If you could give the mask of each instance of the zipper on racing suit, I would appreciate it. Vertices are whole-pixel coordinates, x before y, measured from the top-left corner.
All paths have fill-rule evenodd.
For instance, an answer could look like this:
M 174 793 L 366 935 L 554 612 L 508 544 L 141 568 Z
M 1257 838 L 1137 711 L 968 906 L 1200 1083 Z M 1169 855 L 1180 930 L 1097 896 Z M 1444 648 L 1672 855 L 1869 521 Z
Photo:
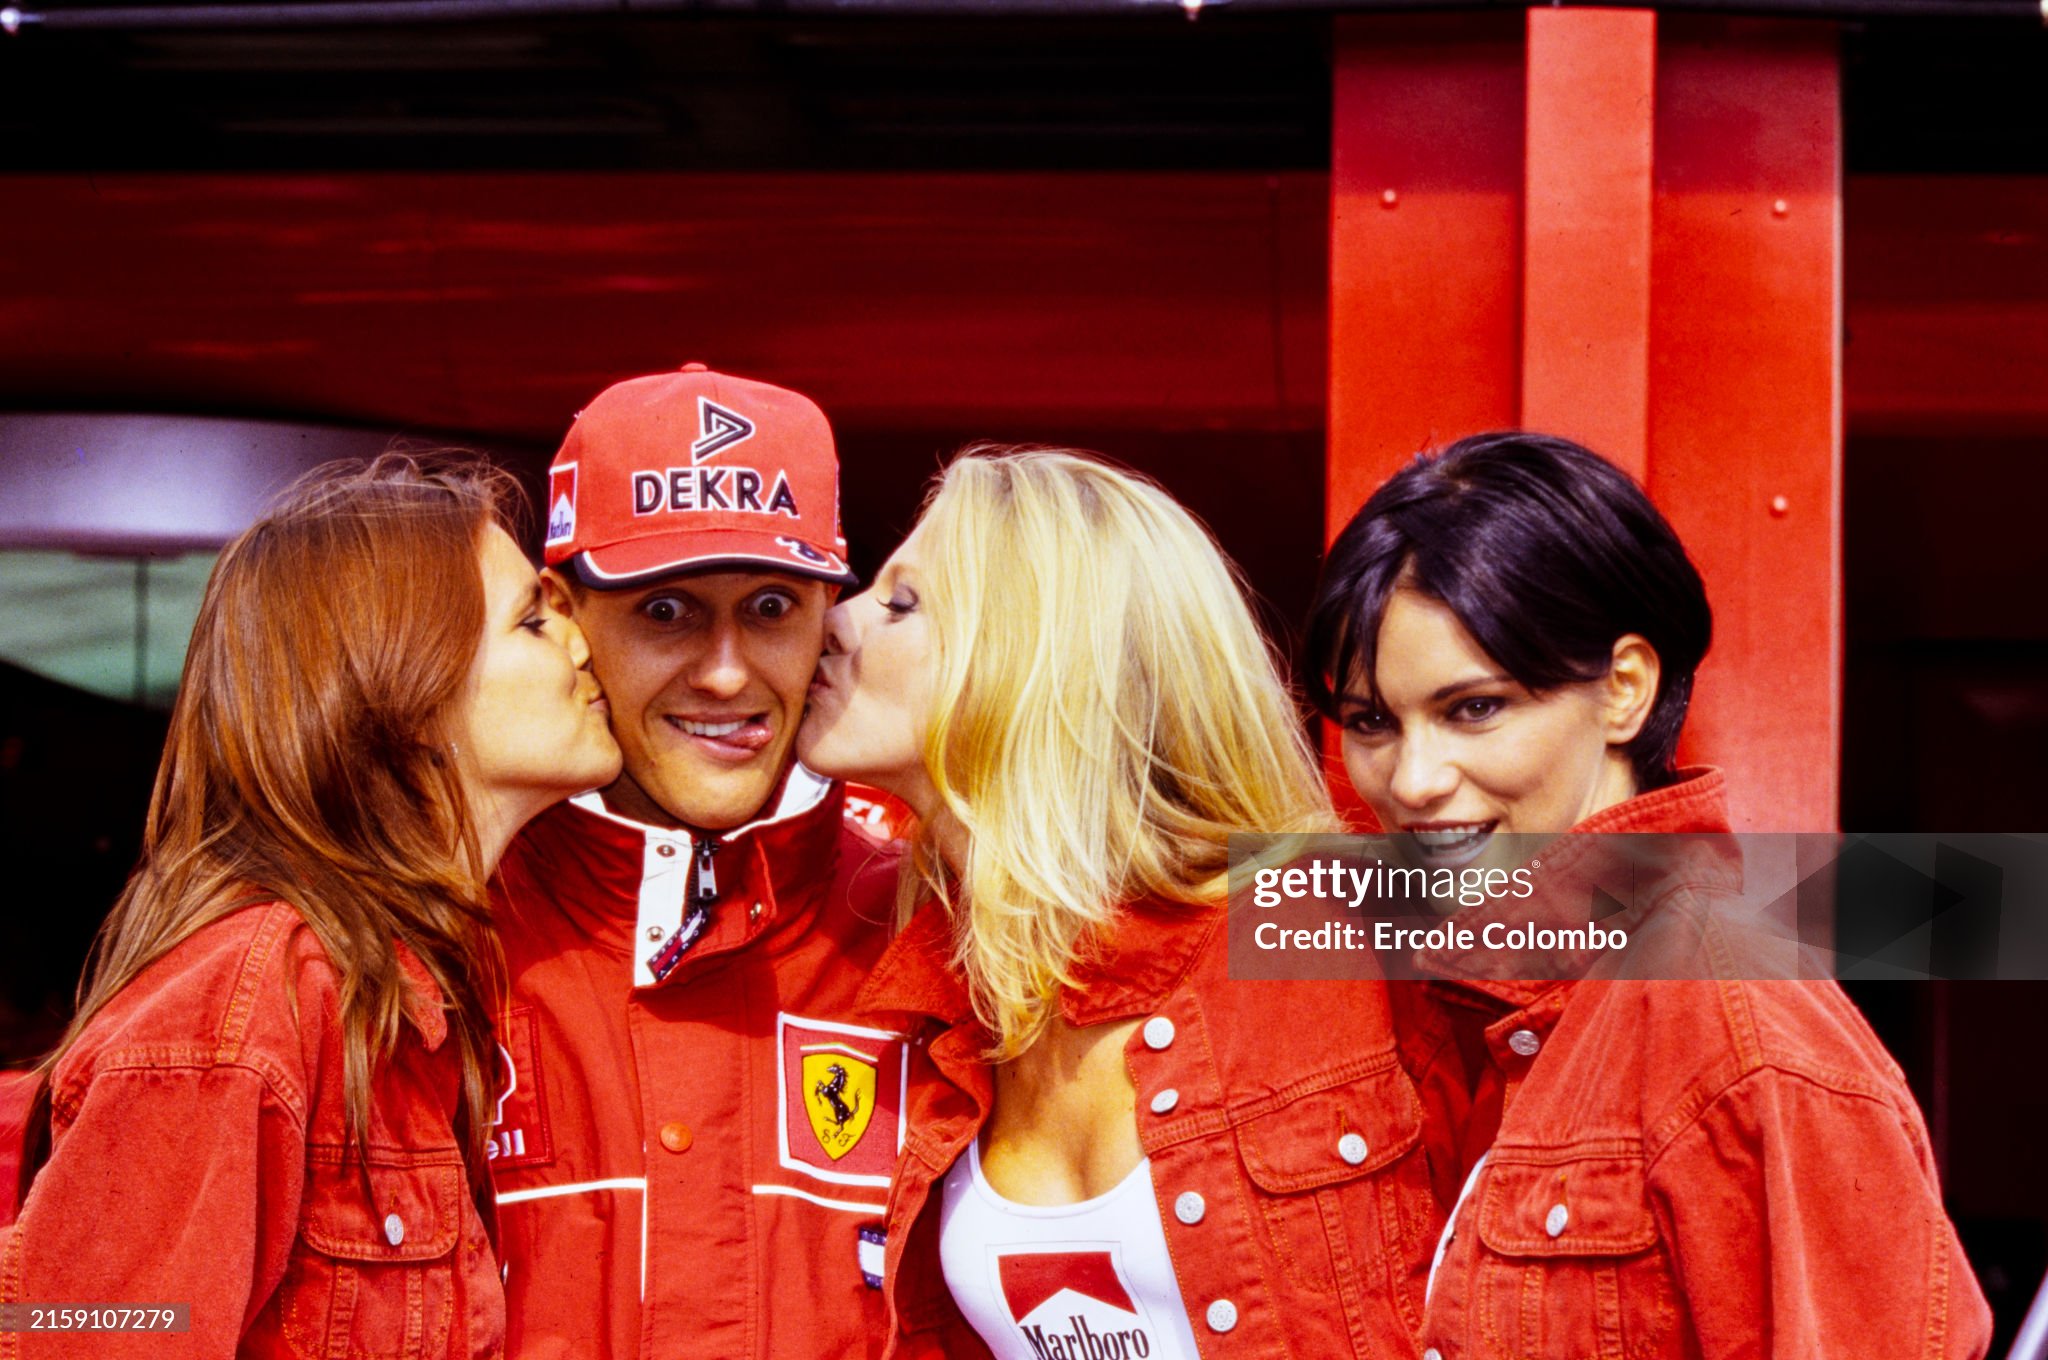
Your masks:
M 691 866 L 684 894 L 684 910 L 680 926 L 648 961 L 648 968 L 656 982 L 662 981 L 678 964 L 709 924 L 710 912 L 719 897 L 713 857 L 724 844 L 713 836 L 699 837 L 693 833 Z

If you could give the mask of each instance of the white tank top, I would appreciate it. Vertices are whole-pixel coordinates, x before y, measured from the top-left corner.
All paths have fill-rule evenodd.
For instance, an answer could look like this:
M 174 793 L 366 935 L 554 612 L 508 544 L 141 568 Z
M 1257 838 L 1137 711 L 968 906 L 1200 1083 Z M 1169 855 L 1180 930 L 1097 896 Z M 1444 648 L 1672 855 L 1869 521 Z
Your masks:
M 1006 1200 L 990 1187 L 980 1167 L 977 1139 L 957 1160 L 943 1181 L 940 1253 L 945 1281 L 963 1314 L 999 1360 L 1199 1360 L 1196 1344 L 1169 1255 L 1147 1158 L 1111 1191 L 1089 1200 L 1061 1206 L 1028 1206 Z

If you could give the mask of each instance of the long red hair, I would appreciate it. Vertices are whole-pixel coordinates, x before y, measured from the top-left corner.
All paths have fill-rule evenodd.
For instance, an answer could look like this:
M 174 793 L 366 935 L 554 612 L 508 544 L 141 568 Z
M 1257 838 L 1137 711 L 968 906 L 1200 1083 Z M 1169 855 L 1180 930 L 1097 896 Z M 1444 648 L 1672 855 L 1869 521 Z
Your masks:
M 450 750 L 454 710 L 483 637 L 485 606 L 478 551 L 488 525 L 509 525 L 522 501 L 509 475 L 472 456 L 388 454 L 373 461 L 330 465 L 305 476 L 218 557 L 200 607 L 149 808 L 140 863 L 102 929 L 80 987 L 76 1017 L 41 1069 L 43 1088 L 31 1117 L 22 1191 L 48 1153 L 48 1074 L 102 1008 L 149 965 L 202 926 L 242 906 L 277 898 L 295 905 L 339 973 L 347 1125 L 360 1150 L 367 1136 L 373 1076 L 398 1039 L 409 996 L 394 947 L 402 941 L 440 986 L 464 1075 L 456 1123 L 479 1202 L 490 1193 L 485 1149 L 498 1073 L 492 1022 L 501 992 L 501 957 L 490 921 L 481 850 Z

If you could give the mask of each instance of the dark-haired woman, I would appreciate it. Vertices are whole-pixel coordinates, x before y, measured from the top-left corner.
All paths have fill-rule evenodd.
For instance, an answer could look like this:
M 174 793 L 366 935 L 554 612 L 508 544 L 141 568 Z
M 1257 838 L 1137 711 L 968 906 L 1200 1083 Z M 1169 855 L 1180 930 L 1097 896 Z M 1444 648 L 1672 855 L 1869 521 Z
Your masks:
M 1441 1195 L 1456 1202 L 1431 1275 L 1423 1336 L 1426 1360 L 1528 1357 L 1980 1357 L 1989 1343 L 1989 1313 L 1944 1213 L 1922 1119 L 1898 1070 L 1839 988 L 1830 981 L 1661 980 L 1524 981 L 1448 965 L 1446 977 L 1396 991 L 1405 1054 L 1429 1105 Z M 1535 837 L 1577 834 L 1543 853 L 1553 871 L 1597 832 L 1727 833 L 1721 774 L 1674 767 L 1674 752 L 1712 623 L 1703 587 L 1675 534 L 1630 479 L 1580 446 L 1544 436 L 1493 433 L 1418 459 L 1376 492 L 1332 545 L 1309 624 L 1309 653 L 1319 705 L 1342 725 L 1345 766 L 1357 791 L 1415 859 L 1435 867 L 1511 867 Z M 1722 866 L 1692 861 L 1641 888 L 1640 899 L 1681 914 Z
M 103 931 L 74 1022 L 49 1062 L 30 1136 L 31 1183 L 18 1222 L 0 1236 L 0 1298 L 33 1325 L 39 1305 L 189 1306 L 184 1336 L 151 1335 L 161 1315 L 131 1312 L 125 1332 L 48 1330 L 0 1335 L 0 1355 L 484 1357 L 502 1353 L 505 1308 L 491 1240 L 486 1146 L 497 1090 L 495 946 L 483 883 L 519 826 L 555 800 L 614 778 L 620 761 L 580 635 L 543 607 L 535 574 L 505 527 L 515 488 L 487 464 L 391 459 L 316 473 L 222 552 L 202 601 L 148 818 L 143 859 Z

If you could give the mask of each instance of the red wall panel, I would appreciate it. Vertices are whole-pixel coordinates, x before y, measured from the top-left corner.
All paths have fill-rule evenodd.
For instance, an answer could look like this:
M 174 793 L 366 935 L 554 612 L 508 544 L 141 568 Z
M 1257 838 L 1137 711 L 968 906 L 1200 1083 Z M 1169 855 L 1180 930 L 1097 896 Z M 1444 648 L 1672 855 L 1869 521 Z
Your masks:
M 1652 178 L 1657 16 L 1650 10 L 1529 10 L 1528 14 L 1527 172 L 1521 423 L 1578 440 L 1601 451 L 1641 480 L 1646 476 L 1650 331 Z
M 1837 40 L 1832 26 L 1676 19 L 1666 25 L 1659 52 L 1650 429 L 1649 488 L 1698 561 L 1716 611 L 1716 641 L 1699 681 L 1685 752 L 1728 768 L 1741 828 L 1823 831 L 1837 822 L 1841 716 L 1840 133 Z
M 1522 16 L 1514 14 L 1450 18 L 1348 17 L 1338 21 L 1333 110 L 1328 524 L 1333 534 L 1381 481 L 1417 451 L 1477 431 L 1513 424 L 1519 408 L 1524 79 Z
M 1341 19 L 1338 26 L 1334 117 L 1328 521 L 1332 533 L 1412 451 L 1482 429 L 1520 424 L 1576 435 L 1640 476 L 1700 562 L 1717 615 L 1717 642 L 1700 680 L 1686 754 L 1728 768 L 1738 828 L 1828 829 L 1836 819 L 1840 735 L 1840 116 L 1836 31 L 1829 25 L 1656 17 L 1635 11 L 1549 9 L 1512 16 Z

